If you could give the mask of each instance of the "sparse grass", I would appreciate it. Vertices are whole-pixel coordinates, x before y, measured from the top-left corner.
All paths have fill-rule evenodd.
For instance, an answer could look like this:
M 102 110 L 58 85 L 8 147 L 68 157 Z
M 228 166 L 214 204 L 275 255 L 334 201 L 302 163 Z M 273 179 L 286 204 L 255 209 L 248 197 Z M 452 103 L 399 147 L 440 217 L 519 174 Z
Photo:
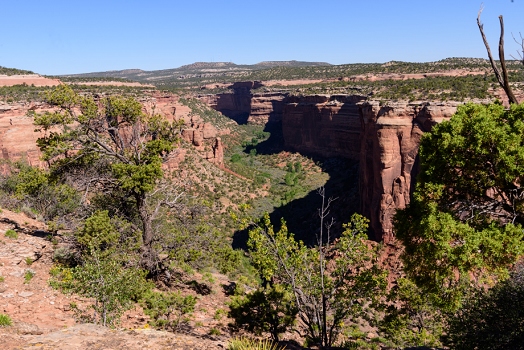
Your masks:
M 26 269 L 24 273 L 24 283 L 27 284 L 30 282 L 36 273 L 34 270 L 30 269 Z
M 10 229 L 5 232 L 5 237 L 13 239 L 17 239 L 18 238 L 18 234 L 15 230 L 11 229 Z
M 270 340 L 266 339 L 267 340 L 256 340 L 248 338 L 243 337 L 241 338 L 237 338 L 231 339 L 228 345 L 228 350 L 283 350 L 284 348 L 274 343 Z
M 33 264 L 34 260 L 30 257 L 26 257 L 25 259 L 25 263 L 29 266 L 31 266 Z
M 5 327 L 10 326 L 12 325 L 12 321 L 10 317 L 8 315 L 0 313 L 0 327 Z
M 0 276 L 0 283 L 1 283 L 5 281 L 5 277 L 4 276 Z
M 228 312 L 223 309 L 220 309 L 220 308 L 216 310 L 214 317 L 214 319 L 218 321 L 222 319 L 227 313 Z
M 221 331 L 219 329 L 215 328 L 211 328 L 209 331 L 209 335 L 212 335 L 217 336 L 221 335 Z

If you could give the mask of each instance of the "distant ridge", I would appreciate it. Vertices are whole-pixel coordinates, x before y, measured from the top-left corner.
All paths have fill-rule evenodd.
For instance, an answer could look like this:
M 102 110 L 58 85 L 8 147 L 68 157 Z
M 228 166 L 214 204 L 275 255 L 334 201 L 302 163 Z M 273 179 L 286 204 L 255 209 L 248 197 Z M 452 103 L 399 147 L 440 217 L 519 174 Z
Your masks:
M 82 78 L 102 77 L 100 78 L 121 78 L 143 82 L 145 81 L 152 82 L 166 78 L 168 76 L 183 76 L 189 74 L 209 73 L 209 70 L 213 70 L 214 74 L 223 71 L 232 70 L 249 72 L 252 71 L 277 67 L 300 67 L 331 66 L 331 64 L 323 62 L 311 62 L 290 60 L 292 61 L 266 61 L 255 64 L 249 65 L 236 64 L 232 62 L 197 62 L 176 68 L 149 71 L 145 71 L 140 69 L 133 69 L 117 70 L 101 72 L 96 72 L 77 74 L 61 75 L 65 77 Z
M 253 66 L 266 67 L 276 67 L 280 66 L 289 67 L 296 67 L 317 66 L 331 66 L 332 64 L 325 62 L 314 62 L 300 61 L 292 60 L 290 61 L 264 61 L 256 64 Z
M 238 64 L 231 62 L 196 62 L 176 68 L 160 70 L 147 71 L 139 69 L 127 69 L 123 70 L 70 75 L 66 75 L 72 81 L 83 78 L 96 79 L 123 79 L 153 85 L 161 89 L 177 89 L 210 90 L 225 89 L 233 82 L 249 81 L 318 80 L 345 80 L 362 75 L 385 74 L 418 74 L 437 73 L 450 70 L 474 71 L 476 75 L 481 71 L 489 71 L 490 67 L 489 61 L 480 58 L 453 57 L 431 62 L 414 62 L 392 61 L 381 63 L 355 63 L 335 65 L 326 62 L 288 61 L 264 61 L 254 64 Z M 508 65 L 520 65 L 519 61 L 506 61 Z
M 9 68 L 1 66 L 0 67 L 0 75 L 5 75 L 9 76 L 16 75 L 25 75 L 36 74 L 33 72 L 28 70 L 24 70 L 13 68 Z

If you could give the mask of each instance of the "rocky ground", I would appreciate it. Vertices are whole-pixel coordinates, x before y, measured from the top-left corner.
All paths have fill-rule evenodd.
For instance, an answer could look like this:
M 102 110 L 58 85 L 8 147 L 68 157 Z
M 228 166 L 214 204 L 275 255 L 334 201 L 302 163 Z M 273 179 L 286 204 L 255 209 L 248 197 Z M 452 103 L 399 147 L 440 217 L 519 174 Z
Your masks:
M 0 291 L 0 313 L 9 315 L 13 321 L 13 325 L 9 327 L 0 327 L 0 349 L 168 349 L 216 349 L 227 348 L 227 342 L 230 337 L 227 327 L 228 320 L 218 310 L 224 308 L 226 297 L 221 286 L 228 283 L 227 276 L 212 273 L 212 293 L 206 296 L 198 295 L 198 300 L 188 328 L 184 334 L 178 334 L 150 329 L 147 323 L 148 317 L 144 315 L 139 306 L 125 314 L 120 329 L 112 329 L 90 324 L 77 324 L 69 304 L 73 302 L 86 306 L 90 301 L 73 295 L 65 295 L 49 286 L 48 281 L 50 277 L 49 271 L 52 266 L 53 245 L 48 238 L 43 224 L 22 214 L 2 209 L 0 216 Z M 13 230 L 18 234 L 18 238 L 9 238 L 4 235 L 9 230 Z M 183 292 L 188 294 L 195 293 L 187 287 Z M 29 272 L 34 274 L 32 278 L 26 277 Z

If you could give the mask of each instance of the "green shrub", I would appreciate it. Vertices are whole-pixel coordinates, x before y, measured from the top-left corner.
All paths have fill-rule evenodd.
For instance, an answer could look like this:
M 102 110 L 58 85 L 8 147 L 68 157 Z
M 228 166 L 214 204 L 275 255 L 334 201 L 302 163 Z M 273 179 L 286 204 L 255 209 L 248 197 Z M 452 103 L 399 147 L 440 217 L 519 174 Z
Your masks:
M 52 287 L 67 292 L 76 293 L 95 301 L 90 310 L 78 310 L 81 320 L 101 324 L 105 326 L 112 326 L 118 324 L 122 313 L 127 310 L 148 291 L 152 288 L 152 283 L 146 280 L 146 271 L 135 267 L 125 267 L 121 259 L 114 256 L 102 256 L 100 251 L 93 250 L 91 256 L 86 256 L 83 264 L 72 268 L 65 268 L 58 266 L 53 267 L 49 273 L 54 277 L 48 282 Z
M 8 315 L 0 313 L 0 327 L 12 326 L 12 321 L 10 317 Z
M 293 294 L 282 285 L 276 284 L 276 285 L 258 289 L 250 294 L 232 297 L 229 315 L 235 322 L 229 326 L 234 330 L 238 330 L 242 329 L 260 336 L 264 333 L 269 333 L 274 341 L 279 341 L 279 334 L 286 332 L 288 328 L 292 326 L 298 311 L 293 301 Z
M 279 346 L 271 341 L 269 340 L 255 340 L 247 338 L 241 337 L 243 338 L 235 338 L 231 340 L 228 345 L 228 350 L 283 350 L 284 348 Z
M 188 316 L 194 311 L 194 307 L 196 303 L 196 298 L 193 296 L 183 296 L 178 292 L 159 292 L 150 290 L 144 294 L 141 300 L 141 305 L 143 306 L 145 314 L 151 317 L 150 323 L 152 327 L 163 329 L 177 330 L 181 326 L 189 321 Z
M 5 237 L 6 237 L 13 239 L 17 239 L 18 237 L 18 233 L 14 230 L 10 229 L 5 232 Z
M 219 329 L 215 328 L 211 328 L 209 332 L 209 335 L 213 335 L 217 336 L 221 335 L 221 331 Z
M 480 289 L 465 301 L 463 306 L 449 321 L 448 337 L 447 342 L 451 349 L 522 349 L 524 342 L 524 265 L 518 265 L 516 270 L 512 272 L 510 279 L 499 283 L 491 289 L 487 291 Z
M 28 284 L 32 279 L 36 273 L 35 272 L 34 270 L 30 269 L 26 269 L 24 273 L 24 283 Z

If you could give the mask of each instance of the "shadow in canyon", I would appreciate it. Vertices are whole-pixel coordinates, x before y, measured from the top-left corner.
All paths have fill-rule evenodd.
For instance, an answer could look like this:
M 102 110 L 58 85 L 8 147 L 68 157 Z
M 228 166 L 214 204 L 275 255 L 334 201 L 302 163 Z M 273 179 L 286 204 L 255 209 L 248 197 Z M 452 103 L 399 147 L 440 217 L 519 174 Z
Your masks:
M 333 224 L 331 228 L 331 240 L 340 236 L 343 229 L 343 224 L 349 222 L 352 214 L 359 210 L 359 193 L 358 184 L 359 162 L 339 157 L 324 157 L 312 154 L 305 154 L 301 151 L 301 154 L 307 156 L 320 166 L 323 172 L 328 174 L 329 178 L 324 185 L 326 201 L 329 197 L 334 199 L 329 210 L 329 215 L 326 222 L 333 218 Z M 295 237 L 309 246 L 317 245 L 316 236 L 320 229 L 320 220 L 318 212 L 322 205 L 322 199 L 317 190 L 312 190 L 307 195 L 276 207 L 269 215 L 276 232 L 281 226 L 281 218 L 285 219 L 289 232 L 294 233 Z M 270 133 L 270 138 L 254 146 L 247 146 L 244 152 L 248 153 L 254 148 L 258 154 L 268 155 L 280 153 L 282 151 L 294 151 L 285 148 L 281 122 L 266 123 L 265 131 Z M 233 248 L 238 249 L 247 249 L 248 229 L 235 232 L 233 239 Z

